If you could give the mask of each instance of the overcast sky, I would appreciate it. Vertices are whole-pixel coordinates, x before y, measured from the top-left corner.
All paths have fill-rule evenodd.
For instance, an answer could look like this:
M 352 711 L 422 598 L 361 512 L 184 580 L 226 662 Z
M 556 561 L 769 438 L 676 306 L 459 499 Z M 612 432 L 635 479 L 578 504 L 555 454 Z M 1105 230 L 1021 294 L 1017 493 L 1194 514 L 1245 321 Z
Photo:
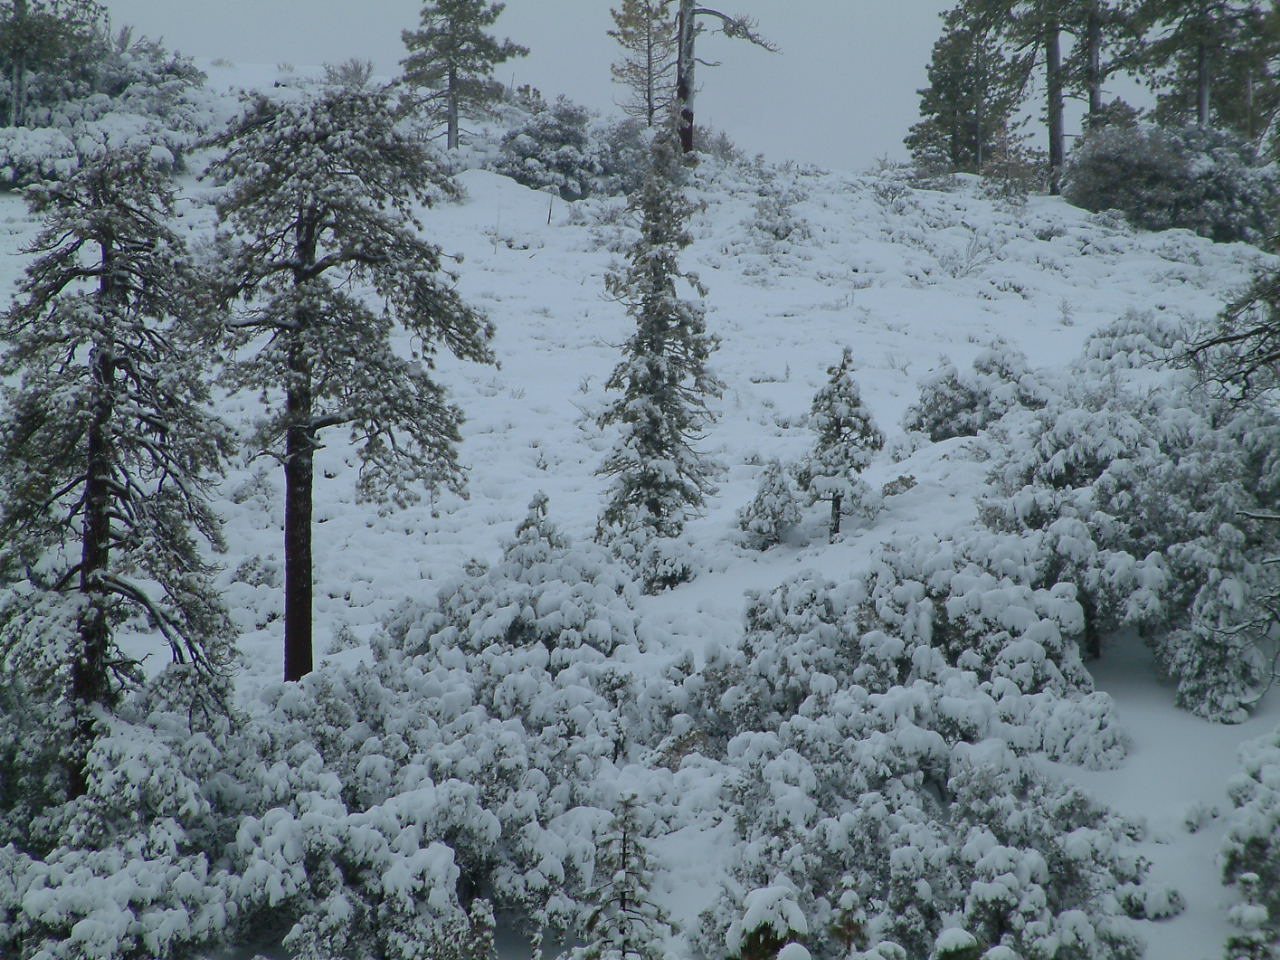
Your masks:
M 778 55 L 712 34 L 699 43 L 700 57 L 723 62 L 719 68 L 699 70 L 698 118 L 726 131 L 747 152 L 815 162 L 832 167 L 863 169 L 881 156 L 906 157 L 901 141 L 915 117 L 930 50 L 941 26 L 937 15 L 954 0 L 725 0 L 724 12 L 756 16 L 762 33 L 782 48 Z M 381 72 L 393 73 L 404 53 L 399 32 L 416 24 L 420 0 L 105 0 L 115 26 L 131 24 L 137 33 L 160 38 L 189 56 L 255 63 L 307 65 L 357 58 L 373 60 Z M 561 94 L 606 112 L 620 94 L 610 81 L 609 66 L 619 48 L 608 36 L 611 0 L 510 0 L 494 31 L 531 48 L 530 56 L 499 67 L 501 81 L 532 84 L 548 95 Z

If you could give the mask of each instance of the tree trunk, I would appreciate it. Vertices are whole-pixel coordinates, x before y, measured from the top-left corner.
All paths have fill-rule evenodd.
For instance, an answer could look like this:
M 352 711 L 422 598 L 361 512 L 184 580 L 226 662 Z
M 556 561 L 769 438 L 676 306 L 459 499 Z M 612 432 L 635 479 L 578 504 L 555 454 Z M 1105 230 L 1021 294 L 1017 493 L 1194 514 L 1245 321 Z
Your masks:
M 447 103 L 447 149 L 452 150 L 459 148 L 459 120 L 458 81 L 454 68 L 450 67 L 448 74 L 446 99 Z
M 104 579 L 110 560 L 112 463 L 111 422 L 114 415 L 114 385 L 116 363 L 109 337 L 92 349 L 89 360 L 94 390 L 90 420 L 86 430 L 86 472 L 82 526 L 82 552 L 78 587 L 85 605 L 78 618 L 80 650 L 72 671 L 72 697 L 77 718 L 76 743 L 69 773 L 69 799 L 83 796 L 87 791 L 86 756 L 94 736 L 91 712 L 93 706 L 110 702 L 109 667 L 110 626 L 107 619 L 108 597 Z M 113 254 L 111 242 L 103 242 L 101 250 L 102 273 L 98 293 L 100 306 L 108 307 L 116 296 L 111 269 Z
M 1046 23 L 1045 36 L 1047 102 L 1047 116 L 1049 140 L 1049 191 L 1051 195 L 1059 195 L 1065 152 L 1063 84 L 1059 23 L 1054 19 Z
M 1202 40 L 1197 46 L 1197 124 L 1202 127 L 1207 127 L 1210 122 L 1210 49 L 1208 44 Z
M 678 18 L 678 39 L 676 92 L 679 115 L 679 135 L 682 152 L 687 154 L 694 150 L 694 108 L 696 59 L 694 50 L 696 30 L 693 0 L 681 0 Z
M 1087 15 L 1085 33 L 1086 55 L 1086 80 L 1088 103 L 1088 126 L 1096 125 L 1100 119 L 1103 108 L 1103 79 L 1101 63 L 1101 52 L 1103 36 L 1102 14 L 1096 1 L 1095 2 L 1090 5 Z
M 11 67 L 10 84 L 10 107 L 8 120 L 11 127 L 19 127 L 23 121 L 26 80 L 26 61 L 20 48 L 15 54 Z M 14 0 L 12 19 L 13 29 L 16 34 L 21 35 L 28 12 L 28 0 Z
M 829 541 L 834 543 L 838 536 L 841 524 L 841 511 L 843 496 L 836 494 L 832 496 L 832 501 L 829 532 Z
M 297 681 L 313 669 L 312 638 L 312 527 L 314 436 L 311 425 L 312 405 L 310 364 L 298 346 L 294 346 L 289 357 L 290 380 L 286 400 L 288 420 L 284 468 L 285 472 L 285 660 L 285 681 Z

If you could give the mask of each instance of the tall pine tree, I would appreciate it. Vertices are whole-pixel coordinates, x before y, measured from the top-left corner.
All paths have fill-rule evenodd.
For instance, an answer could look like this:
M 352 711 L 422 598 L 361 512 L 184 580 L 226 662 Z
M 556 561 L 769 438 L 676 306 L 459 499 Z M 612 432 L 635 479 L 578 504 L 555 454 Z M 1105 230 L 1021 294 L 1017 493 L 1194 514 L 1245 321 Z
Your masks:
M 692 208 L 677 183 L 680 168 L 669 133 L 655 141 L 652 172 L 629 206 L 640 216 L 640 236 L 628 251 L 628 268 L 607 278 L 607 290 L 624 305 L 637 326 L 624 347 L 624 356 L 605 386 L 621 394 L 600 417 L 601 426 L 620 426 L 620 435 L 599 472 L 614 477 L 608 502 L 600 523 L 606 540 L 618 535 L 668 538 L 678 536 L 690 511 L 698 509 L 712 488 L 713 465 L 693 448 L 702 428 L 712 419 L 707 400 L 719 396 L 723 385 L 707 370 L 707 360 L 717 341 L 707 333 L 702 305 L 679 295 L 676 282 L 684 280 L 699 297 L 706 293 L 696 276 L 679 268 L 679 253 L 692 241 L 684 226 Z
M 1253 113 L 1259 87 L 1267 83 L 1278 49 L 1274 7 L 1254 0 L 1132 0 L 1133 17 L 1144 38 L 1135 61 L 1158 94 L 1157 115 L 1166 123 L 1233 126 L 1228 117 Z
M 387 92 L 333 86 L 289 103 L 253 98 L 222 140 L 226 153 L 208 172 L 227 188 L 218 206 L 222 218 L 240 234 L 228 261 L 228 290 L 252 299 L 231 326 L 239 352 L 227 371 L 230 385 L 283 396 L 269 411 L 256 443 L 281 459 L 285 477 L 285 678 L 294 681 L 312 669 L 312 495 L 314 454 L 324 429 L 345 426 L 362 459 L 357 493 L 362 499 L 403 504 L 416 498 L 418 488 L 461 488 L 462 476 L 455 450 L 462 415 L 431 376 L 432 357 L 442 345 L 463 359 L 489 364 L 491 327 L 457 296 L 438 247 L 420 238 L 415 205 L 430 205 L 433 191 L 453 191 L 424 145 L 399 130 Z M 391 341 L 399 329 L 408 333 L 417 345 L 409 357 L 398 355 Z M 356 292 L 366 284 L 378 296 L 374 307 Z
M 927 73 L 930 86 L 919 91 L 921 120 L 910 129 L 905 141 L 916 163 L 924 168 L 941 166 L 953 172 L 981 173 L 1008 132 L 1020 95 L 1010 66 L 997 41 L 995 24 L 961 5 L 944 14 L 944 32 L 934 45 Z
M 649 128 L 661 124 L 674 103 L 677 44 L 676 19 L 672 5 L 675 0 L 623 0 L 621 7 L 610 10 L 616 28 L 608 32 L 623 49 L 623 57 L 612 65 L 612 74 L 615 81 L 627 90 L 629 97 L 621 106 L 625 113 L 644 122 Z
M 17 298 L 0 323 L 5 346 L 0 372 L 9 382 L 0 447 L 0 572 L 8 585 L 0 613 L 0 673 L 51 687 L 44 699 L 66 705 L 68 790 L 75 797 L 86 790 L 84 760 L 95 734 L 95 711 L 113 706 L 123 685 L 138 680 L 138 663 L 121 649 L 117 636 L 125 627 L 152 630 L 167 642 L 174 658 L 212 677 L 221 674 L 227 661 L 229 628 L 198 544 L 220 545 L 219 524 L 205 497 L 220 471 L 229 433 L 206 412 L 208 349 L 218 325 L 207 323 L 199 295 L 204 285 L 190 263 L 182 239 L 168 224 L 174 208 L 174 189 L 143 153 L 106 154 L 63 182 L 30 189 L 31 211 L 44 218 Z
M 436 0 L 423 4 L 418 30 L 402 31 L 402 39 L 410 55 L 400 62 L 404 68 L 404 82 L 411 86 L 428 88 L 427 100 L 442 105 L 446 123 L 448 149 L 458 148 L 460 117 L 465 113 L 483 108 L 501 96 L 502 85 L 491 78 L 496 66 L 513 58 L 527 55 L 528 49 L 509 40 L 499 41 L 487 32 L 505 8 L 505 3 L 490 3 L 485 0 Z

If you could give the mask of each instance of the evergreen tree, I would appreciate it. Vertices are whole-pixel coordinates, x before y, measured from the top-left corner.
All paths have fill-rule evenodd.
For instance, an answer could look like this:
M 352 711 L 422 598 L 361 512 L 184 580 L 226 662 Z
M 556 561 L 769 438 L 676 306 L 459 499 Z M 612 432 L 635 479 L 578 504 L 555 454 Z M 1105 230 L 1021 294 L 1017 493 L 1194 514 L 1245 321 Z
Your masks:
M 744 541 L 749 548 L 763 550 L 780 543 L 787 530 L 796 525 L 800 518 L 795 496 L 781 463 L 776 459 L 769 462 L 761 473 L 756 495 L 751 502 L 738 512 L 738 524 L 745 534 Z
M 927 167 L 940 165 L 951 171 L 981 173 L 1008 128 L 1020 97 L 1009 65 L 994 34 L 995 25 L 962 5 L 944 14 L 944 32 L 934 45 L 928 72 L 929 86 L 919 91 L 921 120 L 912 127 L 904 141 L 917 164 Z
M 1065 63 L 1066 89 L 1082 94 L 1087 104 L 1086 127 L 1095 128 L 1107 122 L 1108 109 L 1103 99 L 1105 80 L 1123 65 L 1134 40 L 1132 20 L 1114 0 L 1074 0 L 1067 8 L 1071 15 L 1066 22 L 1066 28 L 1074 35 L 1075 41 Z
M 1276 56 L 1276 35 L 1259 0 L 1131 0 L 1137 26 L 1146 39 L 1137 52 L 1136 63 L 1160 93 L 1159 113 L 1180 123 L 1192 121 L 1201 126 L 1212 125 L 1219 102 L 1229 108 L 1241 90 L 1234 90 L 1225 83 L 1234 60 L 1237 66 L 1254 63 L 1254 70 L 1244 70 L 1244 78 L 1260 79 L 1256 64 L 1265 64 Z
M 101 6 L 91 0 L 4 0 L 0 5 L 0 66 L 8 83 L 2 97 L 6 104 L 5 120 L 8 126 L 17 127 L 25 124 L 30 91 L 30 80 L 33 73 L 68 73 L 86 62 L 85 54 L 90 51 L 101 52 L 100 32 L 105 15 Z
M 629 250 L 627 270 L 610 274 L 605 283 L 610 293 L 625 305 L 637 328 L 624 347 L 624 357 L 607 380 L 606 388 L 622 393 L 600 416 L 600 426 L 619 426 L 622 432 L 599 472 L 615 477 L 600 528 L 608 537 L 672 538 L 679 534 L 689 511 L 699 508 L 710 491 L 713 466 L 692 446 L 703 426 L 712 418 L 706 401 L 721 394 L 722 384 L 707 369 L 706 362 L 717 341 L 706 332 L 703 307 L 678 295 L 677 280 L 685 280 L 700 297 L 706 292 L 694 274 L 681 270 L 677 256 L 692 241 L 683 224 L 693 208 L 678 187 L 679 166 L 669 137 L 655 143 L 652 172 L 629 206 L 640 216 L 640 236 Z
M 66 756 L 71 796 L 85 792 L 84 758 L 95 735 L 95 710 L 113 706 L 123 685 L 139 680 L 138 663 L 120 649 L 116 635 L 125 624 L 144 623 L 167 641 L 174 659 L 214 676 L 224 669 L 229 626 L 209 579 L 198 541 L 220 546 L 219 525 L 206 500 L 207 488 L 219 472 L 228 434 L 205 410 L 208 324 L 201 321 L 200 278 L 191 266 L 182 239 L 165 223 L 173 214 L 174 190 L 144 153 L 106 154 L 63 182 L 30 189 L 30 205 L 45 222 L 30 250 L 36 254 L 0 327 L 5 344 L 0 373 L 10 382 L 0 443 L 0 570 L 9 585 L 0 613 L 0 660 L 6 674 L 46 688 L 46 700 L 69 705 Z
M 839 534 L 842 508 L 855 498 L 865 502 L 871 493 L 857 475 L 868 466 L 874 453 L 884 446 L 884 438 L 862 403 L 858 389 L 851 375 L 852 353 L 846 346 L 840 363 L 828 369 L 829 381 L 814 397 L 811 409 L 811 424 L 817 436 L 815 448 L 798 470 L 801 487 L 807 491 L 813 501 L 828 499 L 831 503 L 830 537 L 833 541 Z
M 344 425 L 359 445 L 362 464 L 357 493 L 364 499 L 401 505 L 416 499 L 415 486 L 460 488 L 463 481 L 455 450 L 462 415 L 430 375 L 433 354 L 443 345 L 460 358 L 489 364 L 491 328 L 454 290 L 438 247 L 420 238 L 413 208 L 432 202 L 432 191 L 453 192 L 425 146 L 397 129 L 395 113 L 385 91 L 331 87 L 287 103 L 254 97 L 220 142 L 227 152 L 207 172 L 227 188 L 218 206 L 221 217 L 241 235 L 228 256 L 229 291 L 254 299 L 231 325 L 239 355 L 226 372 L 231 387 L 280 392 L 283 398 L 270 410 L 255 442 L 282 461 L 285 477 L 285 678 L 294 681 L 311 670 L 312 578 L 311 570 L 313 458 L 323 429 Z M 397 354 L 391 341 L 398 327 L 412 336 L 418 345 L 408 359 Z M 354 284 L 368 284 L 381 300 L 377 309 L 353 293 Z
M 459 119 L 465 112 L 482 109 L 501 95 L 503 86 L 492 79 L 494 68 L 510 59 L 527 55 L 528 49 L 505 39 L 500 41 L 487 33 L 505 7 L 505 3 L 489 3 L 484 0 L 428 0 L 421 11 L 419 29 L 412 31 L 402 31 L 402 39 L 410 55 L 400 62 L 405 69 L 404 81 L 411 86 L 429 88 L 427 99 L 442 104 L 446 120 L 448 149 L 456 149 L 459 144 Z
M 674 87 L 677 47 L 676 20 L 672 7 L 674 0 L 623 0 L 621 7 L 610 10 L 616 28 L 608 33 L 623 49 L 622 59 L 614 63 L 611 69 L 614 80 L 628 91 L 629 99 L 621 105 L 627 115 L 643 121 L 650 128 L 660 124 L 674 102 Z
M 646 848 L 639 801 L 633 795 L 621 799 L 609 831 L 598 847 L 596 870 L 601 879 L 588 896 L 595 903 L 585 922 L 586 944 L 572 952 L 572 960 L 664 960 L 663 941 L 671 927 L 663 910 L 653 901 L 651 893 L 654 877 L 652 861 Z

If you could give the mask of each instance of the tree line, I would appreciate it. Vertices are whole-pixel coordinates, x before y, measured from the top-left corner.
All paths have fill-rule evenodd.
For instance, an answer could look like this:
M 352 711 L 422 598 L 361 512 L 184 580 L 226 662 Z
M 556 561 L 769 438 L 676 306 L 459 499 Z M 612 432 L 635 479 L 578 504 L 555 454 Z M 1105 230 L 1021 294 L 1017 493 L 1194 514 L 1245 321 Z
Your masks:
M 928 69 L 928 86 L 921 90 L 921 118 L 905 139 L 917 163 L 979 174 L 1018 145 L 1018 111 L 1039 95 L 1047 145 L 1046 166 L 1049 192 L 1060 192 L 1066 152 L 1065 101 L 1074 97 L 1085 104 L 1084 131 L 1135 118 L 1138 112 L 1119 98 L 1107 99 L 1108 82 L 1123 74 L 1143 81 L 1155 95 L 1151 116 L 1160 124 L 1214 126 L 1256 143 L 1269 135 L 1280 103 L 1280 83 L 1274 66 L 1280 51 L 1280 13 L 1274 5 L 1253 0 L 964 0 L 943 14 L 943 32 L 934 45 Z

